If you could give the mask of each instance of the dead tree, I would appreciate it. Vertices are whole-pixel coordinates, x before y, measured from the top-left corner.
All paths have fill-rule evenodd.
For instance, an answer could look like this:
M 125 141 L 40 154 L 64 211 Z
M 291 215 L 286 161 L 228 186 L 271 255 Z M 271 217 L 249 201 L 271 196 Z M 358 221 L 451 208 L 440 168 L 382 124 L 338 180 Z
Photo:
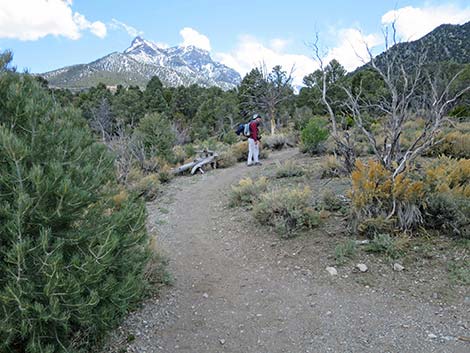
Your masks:
M 332 102 L 328 94 L 328 79 L 327 68 L 324 64 L 323 57 L 324 56 L 320 49 L 319 42 L 319 38 L 317 33 L 315 40 L 311 45 L 314 52 L 314 56 L 319 65 L 320 79 L 320 84 L 319 88 L 321 93 L 321 101 L 327 110 L 331 126 L 331 135 L 335 142 L 336 146 L 336 152 L 343 158 L 345 170 L 349 173 L 353 171 L 356 158 L 354 143 L 349 131 L 338 126 L 338 121 L 342 120 L 337 115 L 332 106 Z
M 395 26 L 392 25 L 392 46 L 385 31 L 385 52 L 378 57 L 374 57 L 369 47 L 365 44 L 368 54 L 367 66 L 382 79 L 386 94 L 377 101 L 371 101 L 363 95 L 362 80 L 355 91 L 350 87 L 342 87 L 348 98 L 345 103 L 351 113 L 356 125 L 365 136 L 377 159 L 382 163 L 384 167 L 391 171 L 394 179 L 401 173 L 417 158 L 438 142 L 436 138 L 446 118 L 446 114 L 461 95 L 470 90 L 470 83 L 461 88 L 453 91 L 452 86 L 464 70 L 449 75 L 433 67 L 431 71 L 426 64 L 427 54 L 426 49 L 418 50 L 413 54 L 412 60 L 405 61 L 397 48 Z M 402 148 L 401 138 L 406 122 L 418 118 L 424 119 L 425 124 L 408 148 Z M 383 123 L 383 132 L 385 137 L 383 145 L 378 144 L 377 137 L 365 122 L 371 111 L 379 112 L 379 118 Z
M 108 148 L 114 153 L 115 157 L 115 163 L 117 178 L 120 183 L 125 184 L 127 183 L 128 176 L 130 172 L 135 159 L 135 155 L 133 152 L 133 142 L 132 135 L 128 133 L 122 124 L 118 124 L 115 132 L 105 143 Z
M 108 141 L 112 133 L 114 119 L 112 115 L 111 108 L 107 99 L 103 98 L 97 108 L 92 109 L 92 116 L 89 123 L 92 130 L 101 135 L 102 143 Z

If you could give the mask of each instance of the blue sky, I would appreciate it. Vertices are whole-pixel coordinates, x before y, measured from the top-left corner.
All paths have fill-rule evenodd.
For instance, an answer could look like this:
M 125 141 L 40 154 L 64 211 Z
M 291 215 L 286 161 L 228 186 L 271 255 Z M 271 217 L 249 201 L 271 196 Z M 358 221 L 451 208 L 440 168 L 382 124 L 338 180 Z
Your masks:
M 213 57 L 243 73 L 263 60 L 269 66 L 279 63 L 284 66 L 295 66 L 298 79 L 315 68 L 311 50 L 306 44 L 318 31 L 326 60 L 336 57 L 350 70 L 360 64 L 356 54 L 362 50 L 352 50 L 366 42 L 377 51 L 382 49 L 381 28 L 395 18 L 397 22 L 400 36 L 403 40 L 416 39 L 428 32 L 441 23 L 463 23 L 470 20 L 470 4 L 466 1 L 408 1 L 400 0 L 365 1 L 339 0 L 319 1 L 250 1 L 206 0 L 184 1 L 137 0 L 133 1 L 107 0 L 92 1 L 66 0 L 0 0 L 0 50 L 9 49 L 14 52 L 14 63 L 20 70 L 27 69 L 32 72 L 42 72 L 73 64 L 88 62 L 114 51 L 124 51 L 136 33 L 141 33 L 144 38 L 157 42 L 162 45 L 195 44 L 210 50 Z

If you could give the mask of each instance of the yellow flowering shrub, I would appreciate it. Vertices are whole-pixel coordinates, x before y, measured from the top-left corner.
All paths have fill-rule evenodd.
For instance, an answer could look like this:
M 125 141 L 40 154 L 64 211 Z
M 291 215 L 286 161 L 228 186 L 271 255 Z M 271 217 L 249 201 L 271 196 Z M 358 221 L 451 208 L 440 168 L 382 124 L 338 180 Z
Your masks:
M 353 209 L 352 213 L 355 220 L 355 225 L 360 229 L 369 229 L 364 224 L 374 224 L 374 228 L 381 229 L 376 224 L 378 220 L 383 219 L 383 224 L 389 228 L 389 223 L 384 221 L 393 216 L 396 220 L 397 226 L 403 229 L 410 229 L 416 227 L 422 220 L 422 216 L 420 210 L 420 204 L 425 193 L 424 182 L 414 179 L 404 173 L 399 175 L 394 180 L 392 177 L 392 172 L 388 170 L 381 164 L 377 161 L 371 160 L 366 163 L 359 160 L 356 163 L 356 168 L 352 174 L 352 187 L 351 196 Z
M 443 140 L 433 148 L 430 153 L 432 155 L 443 155 L 458 158 L 470 158 L 470 133 L 463 132 L 454 130 L 445 134 L 439 137 Z
M 447 157 L 441 157 L 430 165 L 426 170 L 425 182 L 431 189 L 433 191 L 444 193 L 451 193 L 455 195 L 464 196 L 470 198 L 470 159 L 462 159 L 458 160 Z
M 466 236 L 470 223 L 470 159 L 455 160 L 446 156 L 432 162 L 418 173 L 412 170 L 398 175 L 394 180 L 391 172 L 378 162 L 373 160 L 367 163 L 356 161 L 356 168 L 352 174 L 352 188 L 351 192 L 353 227 L 358 230 L 372 236 L 383 231 L 389 232 L 395 229 L 406 230 L 413 229 L 420 225 L 433 229 L 441 229 Z

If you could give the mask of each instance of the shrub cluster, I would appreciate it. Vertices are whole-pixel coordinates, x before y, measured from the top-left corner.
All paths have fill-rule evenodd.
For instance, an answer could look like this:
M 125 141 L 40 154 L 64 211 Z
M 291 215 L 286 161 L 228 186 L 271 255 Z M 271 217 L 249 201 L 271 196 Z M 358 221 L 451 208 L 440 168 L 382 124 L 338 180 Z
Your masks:
M 304 168 L 298 164 L 292 161 L 288 161 L 278 165 L 276 171 L 276 175 L 275 173 L 276 178 L 282 178 L 297 177 L 302 176 L 306 173 L 305 172 Z
M 441 142 L 436 145 L 431 151 L 430 154 L 436 156 L 443 155 L 456 158 L 470 158 L 470 133 L 466 133 L 458 131 L 453 131 L 445 134 L 441 137 Z
M 352 206 L 353 218 L 360 223 L 372 219 L 389 219 L 391 214 L 396 215 L 397 221 L 397 225 L 402 229 L 411 229 L 422 223 L 422 215 L 420 205 L 425 193 L 423 181 L 415 180 L 404 174 L 400 174 L 393 181 L 392 173 L 381 164 L 375 160 L 371 160 L 366 164 L 359 160 L 356 163 L 356 168 L 352 174 Z
M 370 161 L 366 164 L 360 161 L 356 161 L 356 168 L 352 175 L 352 215 L 356 226 L 359 230 L 372 235 L 383 232 L 389 232 L 395 229 L 406 230 L 412 230 L 420 226 L 425 226 L 467 236 L 470 222 L 470 160 L 466 159 L 455 160 L 447 157 L 443 157 L 427 166 L 424 171 L 418 171 L 403 173 L 393 179 L 391 173 L 378 162 Z
M 251 206 L 260 196 L 260 195 L 266 191 L 268 186 L 268 180 L 264 177 L 262 177 L 255 181 L 250 178 L 246 178 L 239 181 L 238 185 L 233 185 L 230 195 L 230 206 L 234 207 L 237 206 Z
M 321 164 L 320 163 L 321 178 L 331 178 L 340 177 L 344 172 L 343 167 L 340 161 L 334 156 L 330 155 L 323 158 Z
M 294 136 L 286 134 L 281 133 L 279 134 L 269 135 L 263 138 L 262 143 L 263 141 L 263 145 L 272 150 L 280 150 L 286 147 L 294 147 L 296 143 L 295 144 L 295 140 Z
M 309 187 L 302 189 L 281 189 L 268 192 L 262 195 L 259 202 L 255 203 L 253 210 L 254 217 L 262 224 L 273 226 L 280 235 L 285 238 L 292 237 L 298 231 L 304 228 L 310 229 L 318 225 L 320 221 L 319 213 L 312 207 L 312 196 Z

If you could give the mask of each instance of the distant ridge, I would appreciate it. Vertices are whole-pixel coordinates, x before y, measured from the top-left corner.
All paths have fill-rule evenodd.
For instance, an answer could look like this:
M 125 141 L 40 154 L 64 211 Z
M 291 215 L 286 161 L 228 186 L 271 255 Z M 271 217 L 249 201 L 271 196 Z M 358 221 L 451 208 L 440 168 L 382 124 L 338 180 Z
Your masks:
M 173 86 L 197 84 L 205 87 L 216 86 L 225 90 L 233 88 L 240 83 L 241 77 L 236 71 L 212 59 L 209 52 L 193 46 L 179 46 L 168 48 L 161 48 L 155 43 L 137 36 L 123 53 L 115 52 L 87 64 L 79 64 L 58 69 L 39 75 L 47 79 L 52 87 L 67 88 L 77 90 L 91 87 L 101 82 L 107 85 L 134 85 L 145 86 L 152 76 L 158 76 L 165 86 Z

